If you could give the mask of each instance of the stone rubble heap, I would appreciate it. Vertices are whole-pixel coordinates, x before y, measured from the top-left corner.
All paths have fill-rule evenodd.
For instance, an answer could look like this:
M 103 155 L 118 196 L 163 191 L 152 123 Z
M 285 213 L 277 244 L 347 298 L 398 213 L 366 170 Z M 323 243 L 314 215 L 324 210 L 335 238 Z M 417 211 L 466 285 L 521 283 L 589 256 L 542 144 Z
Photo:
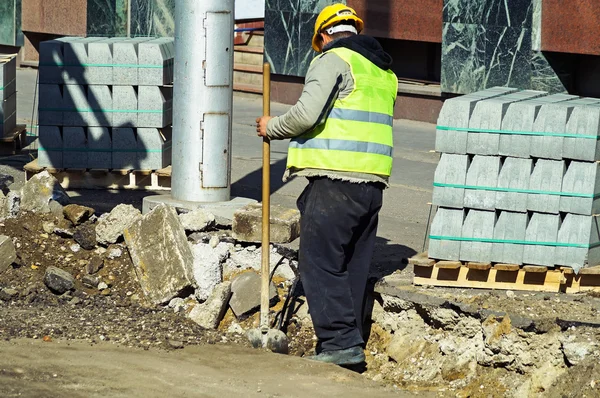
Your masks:
M 600 131 L 600 99 L 584 98 L 562 94 L 549 95 L 545 92 L 498 87 L 447 100 L 439 116 L 436 138 L 436 150 L 442 154 L 434 176 L 433 204 L 439 207 L 431 226 L 429 256 L 433 259 L 572 267 L 576 272 L 583 267 L 600 264 L 600 248 L 596 217 L 600 208 L 600 149 L 598 138 Z
M 66 37 L 40 43 L 39 90 L 39 153 L 38 164 L 42 167 L 155 170 L 168 166 L 171 162 L 172 85 L 173 77 L 174 43 L 172 38 L 136 38 Z
M 16 127 L 16 107 L 17 103 L 16 80 L 16 57 L 12 56 L 0 55 L 0 136 L 11 133 Z

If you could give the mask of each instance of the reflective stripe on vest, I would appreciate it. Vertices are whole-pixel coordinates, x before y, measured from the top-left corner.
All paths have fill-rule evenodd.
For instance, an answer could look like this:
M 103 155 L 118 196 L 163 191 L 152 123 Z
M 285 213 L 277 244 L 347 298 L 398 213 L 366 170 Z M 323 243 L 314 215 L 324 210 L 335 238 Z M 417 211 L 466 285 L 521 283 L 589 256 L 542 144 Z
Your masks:
M 397 79 L 393 72 L 382 70 L 360 54 L 345 48 L 337 48 L 329 51 L 339 55 L 350 67 L 354 81 L 354 90 L 345 98 L 336 100 L 325 122 L 308 132 L 291 140 L 288 153 L 287 168 L 313 168 L 368 173 L 389 176 L 392 168 L 393 142 L 393 108 L 397 90 Z

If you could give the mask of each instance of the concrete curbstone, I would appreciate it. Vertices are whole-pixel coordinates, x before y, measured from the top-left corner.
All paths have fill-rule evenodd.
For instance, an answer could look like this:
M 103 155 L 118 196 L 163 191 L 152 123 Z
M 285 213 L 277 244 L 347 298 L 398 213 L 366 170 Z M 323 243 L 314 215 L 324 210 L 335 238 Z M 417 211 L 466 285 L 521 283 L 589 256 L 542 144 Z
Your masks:
M 462 237 L 462 229 L 465 213 L 463 209 L 454 209 L 439 207 L 432 222 L 430 235 L 435 236 L 441 236 Z M 458 260 L 460 255 L 461 241 L 456 241 L 430 239 L 429 244 L 428 253 L 430 258 L 442 260 Z
M 556 214 L 533 213 L 531 216 L 527 226 L 525 240 L 532 242 L 557 242 L 558 238 L 558 232 L 560 221 L 560 216 Z M 523 264 L 529 264 L 547 266 L 555 266 L 555 255 L 556 247 L 552 246 L 534 245 L 525 245 L 523 255 Z
M 483 156 L 475 155 L 469 166 L 466 177 L 466 185 L 470 186 L 487 187 L 496 188 L 498 183 L 498 177 L 500 169 L 500 158 L 496 156 Z M 465 189 L 464 200 L 464 207 L 468 208 L 484 210 L 495 210 L 496 192 L 492 191 L 469 189 Z
M 467 155 L 448 154 L 444 153 L 441 156 L 435 171 L 434 180 L 435 183 L 465 185 L 467 172 L 469 165 L 469 159 Z M 434 186 L 432 203 L 437 206 L 447 207 L 462 208 L 464 203 L 465 188 L 442 187 Z
M 495 225 L 493 238 L 496 240 L 511 240 L 524 241 L 526 236 L 526 232 L 528 216 L 527 213 L 520 213 L 505 211 L 501 211 Z M 493 243 L 491 261 L 499 263 L 516 264 L 520 265 L 523 264 L 523 259 L 524 245 L 520 244 L 500 243 Z
M 543 159 L 538 159 L 535 163 L 531 176 L 529 185 L 529 189 L 538 191 L 561 192 L 563 176 L 566 170 L 564 161 L 558 161 Z M 527 201 L 527 209 L 532 211 L 557 214 L 559 212 L 560 196 L 556 195 L 542 194 L 528 194 Z
M 492 211 L 469 210 L 466 214 L 462 228 L 461 237 L 466 238 L 474 238 L 493 239 L 494 235 L 494 228 L 496 220 L 496 213 Z M 492 243 L 482 242 L 461 242 L 459 260 L 463 261 L 486 262 L 490 262 L 492 257 Z

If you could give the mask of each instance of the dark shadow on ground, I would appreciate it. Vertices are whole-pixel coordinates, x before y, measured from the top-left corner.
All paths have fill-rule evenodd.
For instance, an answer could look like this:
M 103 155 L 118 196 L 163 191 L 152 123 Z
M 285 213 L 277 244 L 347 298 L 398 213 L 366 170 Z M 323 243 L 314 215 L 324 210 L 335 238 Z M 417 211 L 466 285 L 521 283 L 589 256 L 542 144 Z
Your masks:
M 254 199 L 258 201 L 262 201 L 262 168 L 260 168 L 251 172 L 231 185 L 231 195 Z M 271 185 L 270 190 L 271 194 L 277 192 L 284 184 L 282 180 L 283 173 L 285 172 L 287 159 L 285 158 L 276 161 L 271 164 L 270 174 L 271 176 Z

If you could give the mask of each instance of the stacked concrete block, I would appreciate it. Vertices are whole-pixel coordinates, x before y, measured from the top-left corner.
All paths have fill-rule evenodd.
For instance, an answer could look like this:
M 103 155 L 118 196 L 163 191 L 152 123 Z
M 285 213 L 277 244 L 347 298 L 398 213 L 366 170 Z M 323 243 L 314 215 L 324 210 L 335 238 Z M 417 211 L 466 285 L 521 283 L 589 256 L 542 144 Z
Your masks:
M 570 116 L 575 108 L 598 103 L 599 99 L 584 98 L 562 102 L 546 104 L 541 107 L 534 123 L 533 132 L 539 132 L 547 134 L 565 134 L 567 129 L 567 123 Z M 560 160 L 563 156 L 564 136 L 533 136 L 531 142 L 531 156 L 535 157 Z
M 548 93 L 538 91 L 526 90 L 479 101 L 476 105 L 469 122 L 469 129 L 480 130 L 496 131 L 501 129 L 503 117 L 511 103 L 519 102 L 545 95 Z M 499 151 L 500 138 L 500 134 L 496 133 L 468 132 L 467 141 L 467 153 L 471 154 L 488 155 L 498 155 Z
M 50 161 L 58 161 L 58 156 L 40 156 L 38 161 L 41 166 L 52 167 L 104 169 L 160 169 L 170 164 L 170 134 L 161 134 L 162 131 L 170 131 L 172 120 L 172 91 L 174 48 L 172 38 L 89 38 L 68 37 L 40 43 L 39 125 L 47 127 L 56 127 L 61 137 L 60 147 L 64 150 L 60 167 Z M 149 153 L 143 151 L 149 143 L 154 145 Z M 51 129 L 51 135 L 55 141 L 56 129 Z M 156 137 L 166 137 L 159 145 Z
M 524 245 L 519 243 L 525 241 L 526 230 L 528 218 L 527 213 L 521 213 L 505 211 L 501 211 L 497 219 L 494 229 L 493 238 L 496 242 L 492 243 L 492 250 L 491 261 L 496 263 L 515 264 L 523 264 Z
M 458 260 L 460 255 L 461 247 L 461 240 L 455 240 L 443 239 L 449 237 L 460 238 L 462 234 L 462 227 L 465 215 L 464 210 L 460 209 L 439 208 L 431 225 L 431 237 L 429 245 L 429 256 L 436 259 L 445 260 Z
M 38 160 L 39 164 L 51 165 L 48 167 L 59 168 L 63 168 L 63 141 L 60 129 L 60 127 L 54 126 L 40 126 L 38 132 Z
M 502 130 L 512 132 L 529 132 L 533 131 L 534 123 L 542 105 L 561 102 L 578 98 L 576 96 L 564 94 L 555 94 L 547 96 L 540 97 L 530 100 L 511 103 L 508 108 L 502 122 Z M 531 156 L 531 146 L 532 136 L 520 134 L 500 134 L 499 155 L 506 156 L 528 158 Z
M 571 214 L 567 214 L 564 219 L 560 227 L 558 234 L 558 241 L 564 245 L 555 248 L 555 264 L 571 267 L 576 271 L 582 268 L 582 264 L 588 263 L 595 264 L 600 264 L 600 245 L 597 244 L 600 241 L 598 220 L 597 217 L 593 217 Z
M 595 162 L 585 162 L 571 161 L 564 175 L 562 183 L 562 192 L 568 194 L 573 194 L 573 196 L 565 195 L 560 197 L 559 211 L 563 212 L 584 215 L 600 214 L 600 165 Z
M 521 212 L 526 212 L 527 208 L 528 194 L 523 192 L 529 189 L 533 163 L 531 159 L 517 158 L 511 158 L 509 157 L 504 160 L 499 173 L 497 186 L 500 190 L 495 193 L 495 209 Z
M 13 132 L 16 126 L 16 58 L 13 56 L 0 56 L 0 136 Z
M 527 209 L 531 211 L 559 214 L 560 196 L 555 194 L 561 192 L 562 182 L 566 169 L 565 162 L 545 159 L 538 159 L 534 166 L 530 179 L 529 185 L 530 189 L 541 193 L 528 194 L 527 203 Z
M 482 241 L 466 240 L 461 243 L 459 260 L 463 261 L 484 262 L 490 262 L 492 257 L 492 243 L 488 241 L 494 238 L 494 228 L 496 221 L 496 213 L 492 211 L 469 210 L 466 215 L 462 228 L 461 237 L 467 239 L 479 239 Z
M 470 187 L 497 188 L 500 166 L 500 158 L 496 156 L 474 156 L 466 175 L 466 185 Z M 473 209 L 494 210 L 496 199 L 496 191 L 492 190 L 478 189 L 466 189 L 464 196 L 464 207 Z
M 526 242 L 550 243 L 554 243 L 558 242 L 558 232 L 560 221 L 560 216 L 556 214 L 533 213 L 529 221 L 526 229 L 525 238 Z M 551 245 L 535 244 L 524 244 L 523 260 L 524 264 L 547 266 L 551 267 L 555 265 L 555 253 L 556 247 Z
M 441 157 L 435 172 L 435 181 L 440 184 L 444 184 L 464 186 L 466 182 L 466 177 L 469 161 L 468 156 L 443 153 Z M 459 188 L 438 186 L 434 186 L 433 191 L 433 204 L 438 206 L 459 208 L 463 208 L 465 188 Z
M 474 93 L 446 100 L 438 118 L 438 128 L 436 136 L 435 150 L 442 153 L 467 154 L 467 132 L 462 130 L 468 129 L 471 116 L 476 105 L 480 101 L 484 99 L 492 98 L 511 93 L 516 92 L 518 89 L 500 87 L 496 87 Z
M 434 178 L 433 204 L 440 207 L 432 223 L 429 256 L 435 259 L 548 266 L 570 266 L 575 270 L 600 264 L 600 227 L 597 219 L 600 214 L 600 129 L 600 100 L 562 94 L 548 95 L 544 92 L 503 89 L 498 91 L 488 90 L 449 100 L 441 110 L 436 137 L 436 149 L 442 153 Z

